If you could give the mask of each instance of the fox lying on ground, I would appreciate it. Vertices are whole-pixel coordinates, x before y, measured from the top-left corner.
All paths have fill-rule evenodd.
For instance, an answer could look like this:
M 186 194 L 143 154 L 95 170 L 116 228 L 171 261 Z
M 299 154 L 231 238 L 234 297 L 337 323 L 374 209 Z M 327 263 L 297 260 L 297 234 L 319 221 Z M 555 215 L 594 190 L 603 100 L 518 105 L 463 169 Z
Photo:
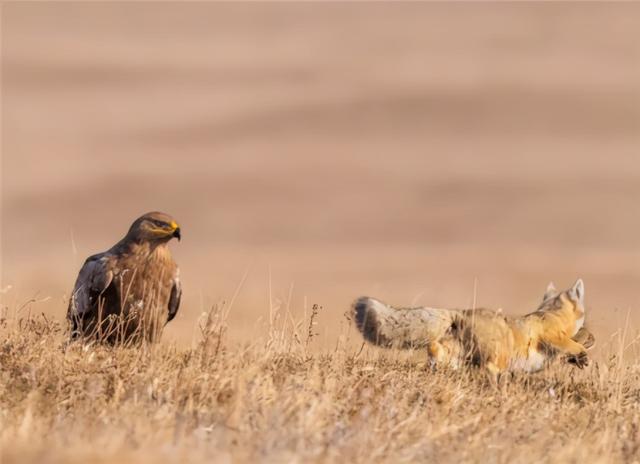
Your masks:
M 435 365 L 446 365 L 455 368 L 465 365 L 482 366 L 495 375 L 507 371 L 536 372 L 560 354 L 564 354 L 568 362 L 582 368 L 588 365 L 587 349 L 595 344 L 594 336 L 583 326 L 585 314 L 583 281 L 579 279 L 570 289 L 560 292 L 550 282 L 541 304 L 536 311 L 524 316 L 512 318 L 504 315 L 501 310 L 476 309 L 462 310 L 427 308 L 393 308 L 378 300 L 362 296 L 353 305 L 356 324 L 365 339 L 380 346 L 405 348 L 426 348 L 430 359 Z

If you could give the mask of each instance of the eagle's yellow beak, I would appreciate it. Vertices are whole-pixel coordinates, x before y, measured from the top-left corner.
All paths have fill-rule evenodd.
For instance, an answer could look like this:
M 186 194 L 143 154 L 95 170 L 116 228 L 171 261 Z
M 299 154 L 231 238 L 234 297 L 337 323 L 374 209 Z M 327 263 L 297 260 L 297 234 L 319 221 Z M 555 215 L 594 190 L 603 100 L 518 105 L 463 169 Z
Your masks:
M 180 241 L 181 239 L 181 231 L 179 225 L 174 221 L 173 220 L 170 224 L 171 228 L 173 229 L 172 234 L 172 236 L 176 238 Z

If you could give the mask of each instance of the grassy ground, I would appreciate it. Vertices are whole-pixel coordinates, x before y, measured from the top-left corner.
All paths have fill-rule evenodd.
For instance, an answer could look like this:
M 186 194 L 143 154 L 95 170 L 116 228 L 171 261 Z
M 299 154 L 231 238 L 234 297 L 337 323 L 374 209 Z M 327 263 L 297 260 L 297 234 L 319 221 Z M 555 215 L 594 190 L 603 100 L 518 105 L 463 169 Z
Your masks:
M 199 334 L 190 349 L 179 349 L 166 343 L 138 348 L 65 345 L 65 326 L 42 317 L 4 318 L 0 346 L 0 441 L 2 464 L 38 462 L 354 462 L 408 462 L 412 461 L 459 462 L 637 462 L 640 452 L 640 363 L 623 361 L 617 348 L 583 371 L 561 363 L 541 374 L 511 378 L 495 387 L 479 372 L 431 371 L 420 354 L 361 347 L 353 328 L 345 328 L 335 349 L 316 352 L 312 348 L 319 321 L 317 313 L 297 324 L 275 313 L 263 338 L 245 346 L 230 346 L 225 339 L 225 310 L 218 308 L 202 316 Z M 619 348 L 629 345 L 619 338 Z

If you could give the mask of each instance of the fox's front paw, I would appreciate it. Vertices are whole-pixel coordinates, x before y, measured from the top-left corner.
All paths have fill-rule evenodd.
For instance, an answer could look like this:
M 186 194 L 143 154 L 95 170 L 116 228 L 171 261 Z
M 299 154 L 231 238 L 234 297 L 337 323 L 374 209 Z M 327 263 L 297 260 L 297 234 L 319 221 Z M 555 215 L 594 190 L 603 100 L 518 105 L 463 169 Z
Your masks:
M 587 354 L 585 350 L 577 355 L 572 355 L 568 357 L 567 361 L 572 364 L 573 364 L 577 365 L 575 366 L 581 369 L 589 365 L 589 359 Z

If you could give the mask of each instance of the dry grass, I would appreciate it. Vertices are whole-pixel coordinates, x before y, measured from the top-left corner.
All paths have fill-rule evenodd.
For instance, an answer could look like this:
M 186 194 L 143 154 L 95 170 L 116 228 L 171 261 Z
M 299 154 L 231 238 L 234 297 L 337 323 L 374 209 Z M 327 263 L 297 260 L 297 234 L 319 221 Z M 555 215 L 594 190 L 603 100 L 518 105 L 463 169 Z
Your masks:
M 619 352 L 583 371 L 561 364 L 542 374 L 512 378 L 495 387 L 479 372 L 435 372 L 425 367 L 420 354 L 355 347 L 353 329 L 344 330 L 336 349 L 315 354 L 309 350 L 320 313 L 315 310 L 309 320 L 296 323 L 284 311 L 274 307 L 271 327 L 265 328 L 265 337 L 249 346 L 230 346 L 225 339 L 226 308 L 217 306 L 201 318 L 200 334 L 190 350 L 162 344 L 137 348 L 114 348 L 65 343 L 65 326 L 42 317 L 4 318 L 0 346 L 0 440 L 2 464 L 37 462 L 256 462 L 397 462 L 423 460 L 459 462 L 637 462 L 640 451 L 640 363 L 622 363 Z

